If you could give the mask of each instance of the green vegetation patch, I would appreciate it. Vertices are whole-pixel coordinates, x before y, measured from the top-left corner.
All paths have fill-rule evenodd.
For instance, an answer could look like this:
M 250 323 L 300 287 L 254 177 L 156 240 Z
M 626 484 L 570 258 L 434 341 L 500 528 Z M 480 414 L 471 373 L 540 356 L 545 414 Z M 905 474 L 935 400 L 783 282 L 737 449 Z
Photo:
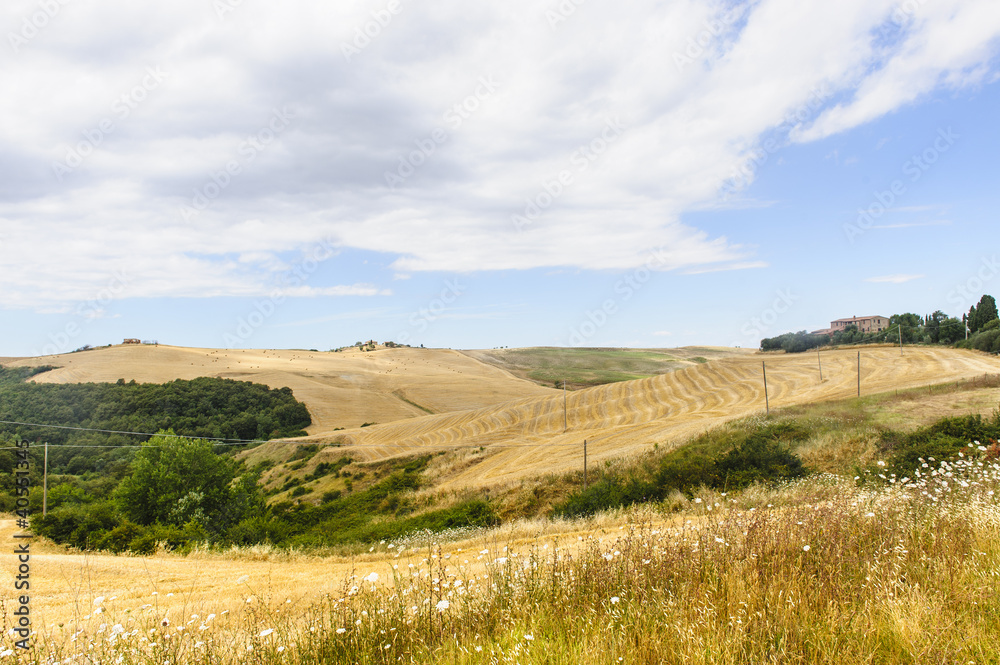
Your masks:
M 666 453 L 635 467 L 603 474 L 591 487 L 573 494 L 555 509 L 556 515 L 573 517 L 593 514 L 602 510 L 663 500 L 676 491 L 691 496 L 697 488 L 708 487 L 728 492 L 741 489 L 755 483 L 781 481 L 804 476 L 807 472 L 800 458 L 791 451 L 791 445 L 808 439 L 812 431 L 794 421 L 768 422 L 746 428 L 722 428 L 706 433 L 680 449 Z
M 676 370 L 687 365 L 682 359 L 668 353 L 652 350 L 622 350 L 616 349 L 539 347 L 535 348 L 507 350 L 502 353 L 502 361 L 506 367 L 522 373 L 532 380 L 547 385 L 562 385 L 564 379 L 570 387 L 576 388 L 644 378 Z
M 52 384 L 25 382 L 28 378 L 47 368 L 0 368 L 0 420 L 105 430 L 153 433 L 168 429 L 185 436 L 233 439 L 265 439 L 306 435 L 304 428 L 312 423 L 306 405 L 296 400 L 289 388 L 272 389 L 264 385 L 217 378 L 201 378 L 158 384 L 143 384 L 121 380 L 116 383 Z M 50 445 L 49 472 L 80 474 L 89 471 L 100 471 L 129 451 L 113 452 L 98 448 L 61 448 L 69 444 L 87 446 L 134 446 L 148 438 L 107 432 L 0 424 L 0 436 L 17 436 L 30 441 L 47 441 Z
M 937 467 L 941 461 L 951 461 L 969 452 L 970 445 L 975 448 L 979 446 L 997 448 L 997 443 L 1000 438 L 1000 412 L 995 411 L 991 418 L 984 418 L 978 414 L 963 417 L 943 418 L 932 425 L 907 434 L 887 430 L 882 433 L 882 447 L 885 458 L 869 468 L 869 473 L 879 476 L 902 478 L 912 477 L 917 470 Z

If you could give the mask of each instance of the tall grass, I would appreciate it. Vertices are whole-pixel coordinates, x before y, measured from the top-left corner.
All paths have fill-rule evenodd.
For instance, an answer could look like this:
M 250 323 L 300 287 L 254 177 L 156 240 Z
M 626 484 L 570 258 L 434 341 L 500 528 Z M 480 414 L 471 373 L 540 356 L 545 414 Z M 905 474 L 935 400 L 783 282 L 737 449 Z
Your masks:
M 238 616 L 185 618 L 165 626 L 155 608 L 110 608 L 64 628 L 48 628 L 39 635 L 36 652 L 15 655 L 28 662 L 147 663 L 666 663 L 985 663 L 1000 660 L 1000 506 L 996 503 L 1000 467 L 989 451 L 974 447 L 957 460 L 916 468 L 910 478 L 875 487 L 828 475 L 792 482 L 776 489 L 754 486 L 737 495 L 706 492 L 693 499 L 671 497 L 672 515 L 652 513 L 649 507 L 618 512 L 619 528 L 606 535 L 550 536 L 520 546 L 493 536 L 450 546 L 387 544 L 396 565 L 393 580 L 376 579 L 363 569 L 346 578 L 340 591 L 301 609 L 285 603 L 280 591 L 258 591 Z M 565 526 L 586 528 L 586 521 Z

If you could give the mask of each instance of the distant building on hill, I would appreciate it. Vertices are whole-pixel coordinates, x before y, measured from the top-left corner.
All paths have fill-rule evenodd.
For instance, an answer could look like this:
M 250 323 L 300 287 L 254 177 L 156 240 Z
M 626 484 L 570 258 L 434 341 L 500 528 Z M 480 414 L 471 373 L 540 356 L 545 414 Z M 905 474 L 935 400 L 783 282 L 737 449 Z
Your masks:
M 125 338 L 123 342 L 123 344 L 129 345 L 134 344 L 136 345 L 141 344 L 141 340 L 137 338 Z
M 856 326 L 860 332 L 866 333 L 883 331 L 889 328 L 889 319 L 883 316 L 873 315 L 874 316 L 856 317 L 858 316 L 831 321 L 830 328 L 813 331 L 813 334 L 823 334 L 832 335 L 836 332 L 844 330 L 850 326 Z

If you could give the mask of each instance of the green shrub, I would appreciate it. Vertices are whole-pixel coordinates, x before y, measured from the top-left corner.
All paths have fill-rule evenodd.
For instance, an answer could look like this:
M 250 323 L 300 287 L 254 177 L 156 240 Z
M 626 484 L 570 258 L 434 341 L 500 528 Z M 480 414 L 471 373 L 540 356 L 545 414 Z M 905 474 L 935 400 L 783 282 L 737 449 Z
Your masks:
M 657 465 L 651 464 L 606 474 L 586 490 L 574 493 L 553 511 L 559 516 L 580 516 L 593 514 L 599 511 L 654 501 L 661 501 L 677 490 L 690 497 L 697 488 L 704 486 L 728 491 L 740 489 L 757 482 L 774 482 L 802 476 L 807 472 L 800 459 L 789 448 L 790 443 L 807 439 L 810 431 L 801 425 L 788 422 L 779 422 L 755 427 L 749 431 L 724 429 L 707 433 L 681 449 L 664 454 Z
M 121 553 L 129 549 L 130 543 L 142 534 L 142 527 L 132 522 L 126 520 L 110 531 L 105 533 L 101 538 L 94 543 L 94 548 L 110 551 L 114 553 Z
M 971 443 L 978 441 L 982 443 L 1000 438 L 1000 413 L 995 413 L 991 419 L 986 419 L 978 414 L 961 417 L 944 418 L 929 426 L 905 435 L 890 431 L 883 433 L 881 443 L 885 456 L 886 467 L 873 466 L 870 471 L 879 474 L 890 476 L 895 473 L 897 477 L 911 477 L 916 469 L 920 468 L 923 461 L 930 460 L 939 461 L 953 459 Z

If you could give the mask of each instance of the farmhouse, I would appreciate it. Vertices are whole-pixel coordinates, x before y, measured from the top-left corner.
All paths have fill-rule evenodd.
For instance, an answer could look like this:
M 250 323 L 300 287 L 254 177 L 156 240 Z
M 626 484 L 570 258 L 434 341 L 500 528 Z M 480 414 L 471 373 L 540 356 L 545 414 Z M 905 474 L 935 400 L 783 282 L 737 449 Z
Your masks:
M 135 345 L 141 344 L 141 343 L 140 339 L 134 338 L 125 338 L 123 342 L 123 344 L 129 345 L 132 344 L 137 344 Z
M 845 330 L 849 326 L 856 326 L 860 332 L 866 333 L 873 332 L 880 332 L 889 328 L 889 319 L 883 316 L 874 315 L 874 316 L 857 317 L 857 316 L 831 321 L 830 328 L 814 331 L 813 334 L 824 334 L 831 335 L 836 332 Z

